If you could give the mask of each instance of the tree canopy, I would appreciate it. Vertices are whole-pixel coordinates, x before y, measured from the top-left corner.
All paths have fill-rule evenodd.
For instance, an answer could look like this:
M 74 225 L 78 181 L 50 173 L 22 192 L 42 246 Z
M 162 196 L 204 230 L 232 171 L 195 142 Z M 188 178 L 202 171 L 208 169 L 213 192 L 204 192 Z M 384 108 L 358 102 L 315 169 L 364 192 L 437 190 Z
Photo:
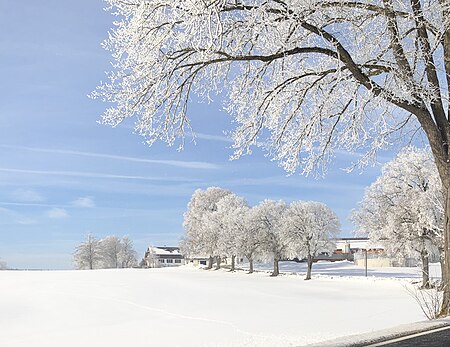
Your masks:
M 399 258 L 406 257 L 418 258 L 422 260 L 423 272 L 423 287 L 429 287 L 429 280 L 428 259 L 429 255 L 443 253 L 444 203 L 442 187 L 437 170 L 429 150 L 409 147 L 405 149 L 394 159 L 385 165 L 382 169 L 382 173 L 372 185 L 367 188 L 363 200 L 351 216 L 357 226 L 360 233 L 368 235 L 371 240 L 377 241 L 383 244 L 387 252 Z
M 107 0 L 113 12 L 120 17 L 104 46 L 111 51 L 116 61 L 108 83 L 100 85 L 92 95 L 113 103 L 103 115 L 102 122 L 115 126 L 129 116 L 137 116 L 136 130 L 152 144 L 157 138 L 172 144 L 189 128 L 188 104 L 194 94 L 206 102 L 219 92 L 225 95 L 225 107 L 238 125 L 233 135 L 237 156 L 250 151 L 253 144 L 262 146 L 289 171 L 294 171 L 300 164 L 306 173 L 327 162 L 336 149 L 355 150 L 365 145 L 369 154 L 360 161 L 365 164 L 380 148 L 385 147 L 397 138 L 417 130 L 416 116 L 422 126 L 429 121 L 449 132 L 445 106 L 448 99 L 447 87 L 440 89 L 440 76 L 450 65 L 444 63 L 443 57 L 448 47 L 444 45 L 450 20 L 448 0 L 384 0 L 380 1 L 304 0 L 233 1 L 229 0 L 189 1 L 167 0 Z M 448 138 L 437 139 L 441 144 Z

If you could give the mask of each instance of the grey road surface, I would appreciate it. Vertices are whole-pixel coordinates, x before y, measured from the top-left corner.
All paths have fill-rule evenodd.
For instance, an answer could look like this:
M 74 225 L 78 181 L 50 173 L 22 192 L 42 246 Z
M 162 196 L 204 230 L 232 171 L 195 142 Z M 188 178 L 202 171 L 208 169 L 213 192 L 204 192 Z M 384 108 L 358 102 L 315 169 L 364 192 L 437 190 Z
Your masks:
M 372 344 L 366 347 L 376 347 L 380 346 L 387 347 L 450 347 L 450 326 L 445 327 L 436 329 L 430 331 L 412 335 L 401 338 L 394 339 L 380 343 Z

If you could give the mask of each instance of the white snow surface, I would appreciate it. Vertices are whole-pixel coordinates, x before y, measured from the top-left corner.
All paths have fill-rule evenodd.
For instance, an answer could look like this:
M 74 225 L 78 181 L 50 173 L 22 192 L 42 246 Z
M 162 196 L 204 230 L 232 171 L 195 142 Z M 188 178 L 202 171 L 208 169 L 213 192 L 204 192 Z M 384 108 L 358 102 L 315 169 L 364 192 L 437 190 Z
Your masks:
M 0 346 L 10 347 L 35 346 L 55 347 L 150 346 L 299 346 L 348 335 L 365 333 L 426 319 L 405 288 L 421 276 L 418 268 L 389 268 L 371 269 L 369 278 L 362 277 L 363 270 L 347 262 L 314 264 L 312 281 L 303 281 L 305 265 L 285 262 L 280 268 L 298 272 L 273 278 L 266 272 L 258 272 L 250 275 L 242 271 L 231 273 L 224 270 L 208 271 L 188 266 L 172 268 L 69 271 L 0 271 Z

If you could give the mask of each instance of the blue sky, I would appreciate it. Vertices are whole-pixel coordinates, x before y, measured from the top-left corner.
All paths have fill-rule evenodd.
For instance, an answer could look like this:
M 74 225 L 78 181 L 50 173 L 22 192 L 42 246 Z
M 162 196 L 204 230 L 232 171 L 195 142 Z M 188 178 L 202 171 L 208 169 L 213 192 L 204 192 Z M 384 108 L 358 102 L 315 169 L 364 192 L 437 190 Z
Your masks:
M 287 176 L 284 171 L 258 151 L 237 161 L 228 161 L 232 151 L 223 131 L 231 128 L 230 119 L 221 109 L 219 101 L 209 105 L 191 105 L 190 112 L 198 137 L 195 145 L 188 140 L 184 151 L 180 152 L 161 143 L 149 148 L 138 135 L 132 134 L 132 122 L 114 129 L 97 123 L 105 105 L 87 97 L 109 69 L 110 56 L 100 45 L 112 25 L 113 17 L 103 10 L 105 4 L 100 0 L 61 1 L 57 0 L 24 1 L 0 0 L 0 136 L 0 256 L 11 267 L 65 269 L 72 268 L 72 251 L 90 232 L 100 238 L 109 235 L 130 235 L 141 257 L 148 245 L 176 245 L 182 233 L 182 215 L 194 190 L 214 185 L 230 189 L 255 204 L 264 199 L 317 200 L 328 204 L 340 217 L 344 236 L 351 236 L 352 227 L 347 218 L 350 211 L 362 197 L 365 187 L 379 175 L 380 167 L 371 167 L 364 171 L 348 174 L 341 170 L 356 158 L 345 154 L 338 156 L 325 178 L 319 180 L 298 175 Z

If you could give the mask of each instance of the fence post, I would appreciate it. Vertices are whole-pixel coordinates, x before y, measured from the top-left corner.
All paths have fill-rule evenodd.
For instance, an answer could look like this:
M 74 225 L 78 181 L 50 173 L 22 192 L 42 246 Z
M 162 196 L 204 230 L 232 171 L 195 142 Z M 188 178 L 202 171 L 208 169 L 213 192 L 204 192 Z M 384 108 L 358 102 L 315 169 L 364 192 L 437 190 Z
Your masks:
M 367 249 L 364 249 L 365 253 L 365 277 L 367 277 L 367 264 L 368 266 L 367 262 L 368 264 L 367 253 Z

